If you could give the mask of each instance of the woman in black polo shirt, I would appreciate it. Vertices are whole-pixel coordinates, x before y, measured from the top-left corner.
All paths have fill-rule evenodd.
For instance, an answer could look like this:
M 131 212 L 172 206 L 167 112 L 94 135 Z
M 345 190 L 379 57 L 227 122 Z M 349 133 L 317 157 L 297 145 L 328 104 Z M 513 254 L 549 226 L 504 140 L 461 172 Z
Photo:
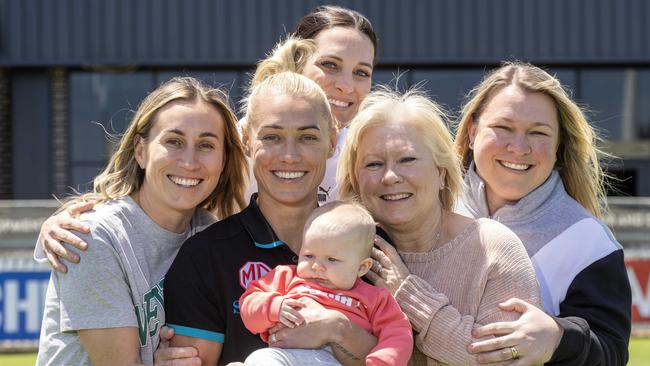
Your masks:
M 217 223 L 189 239 L 183 246 L 165 279 L 165 306 L 168 325 L 176 330 L 171 346 L 192 346 L 197 348 L 204 364 L 225 363 L 242 360 L 252 351 L 266 346 L 259 338 L 246 330 L 239 315 L 238 300 L 249 282 L 262 276 L 277 265 L 295 263 L 301 244 L 301 233 L 308 215 L 317 205 L 317 190 L 325 172 L 326 160 L 333 154 L 336 144 L 336 134 L 327 97 L 315 82 L 299 74 L 284 72 L 269 77 L 253 89 L 247 107 L 247 124 L 243 134 L 245 148 L 253 163 L 253 171 L 258 184 L 258 193 L 252 197 L 250 205 L 242 212 Z M 289 341 L 272 337 L 280 346 L 296 348 L 318 348 L 328 344 L 332 345 L 337 359 L 345 364 L 361 363 L 377 340 L 337 311 L 328 310 L 315 302 L 302 312 L 306 319 L 306 325 L 299 327 L 305 336 L 295 336 Z

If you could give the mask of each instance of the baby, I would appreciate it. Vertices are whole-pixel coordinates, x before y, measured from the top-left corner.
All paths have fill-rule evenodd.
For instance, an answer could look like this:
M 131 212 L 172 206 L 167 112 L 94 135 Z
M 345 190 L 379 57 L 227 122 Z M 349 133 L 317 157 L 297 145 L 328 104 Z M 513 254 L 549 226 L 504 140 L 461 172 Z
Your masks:
M 259 335 L 267 343 L 269 339 L 268 329 L 279 322 L 292 329 L 305 321 L 299 310 L 305 306 L 300 298 L 312 298 L 327 308 L 342 312 L 353 322 L 370 332 L 378 338 L 378 342 L 366 358 L 366 365 L 406 365 L 410 357 L 413 344 L 412 331 L 409 322 L 388 290 L 378 288 L 363 282 L 360 278 L 368 272 L 373 262 L 370 256 L 375 234 L 375 223 L 367 210 L 357 203 L 336 201 L 315 209 L 308 218 L 303 233 L 303 240 L 297 266 L 279 266 L 260 279 L 251 283 L 240 299 L 240 311 L 243 322 L 250 331 Z M 334 357 L 331 348 L 327 347 L 316 350 L 267 348 L 255 351 L 244 362 L 248 365 L 339 365 Z

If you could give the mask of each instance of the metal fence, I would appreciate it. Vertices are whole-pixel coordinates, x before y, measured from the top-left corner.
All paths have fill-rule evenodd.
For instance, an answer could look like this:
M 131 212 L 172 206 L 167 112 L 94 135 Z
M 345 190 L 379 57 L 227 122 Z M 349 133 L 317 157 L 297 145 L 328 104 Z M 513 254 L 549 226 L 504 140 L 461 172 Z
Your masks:
M 45 293 L 49 279 L 50 268 L 46 265 L 35 262 L 32 258 L 33 248 L 41 223 L 58 208 L 58 202 L 51 200 L 25 200 L 23 201 L 0 201 L 0 350 L 32 349 L 37 346 L 40 329 Z M 612 229 L 625 250 L 627 268 L 633 295 L 633 331 L 638 334 L 649 334 L 650 326 L 650 198 L 626 197 L 613 197 L 609 199 L 610 210 L 604 220 Z

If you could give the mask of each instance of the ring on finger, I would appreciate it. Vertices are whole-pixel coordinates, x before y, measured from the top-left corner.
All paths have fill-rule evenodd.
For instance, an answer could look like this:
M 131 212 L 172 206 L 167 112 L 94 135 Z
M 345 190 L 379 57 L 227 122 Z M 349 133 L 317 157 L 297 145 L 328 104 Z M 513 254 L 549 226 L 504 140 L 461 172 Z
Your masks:
M 374 271 L 379 272 L 381 270 L 382 266 L 378 261 L 374 261 L 373 266 L 373 270 L 376 270 Z
M 516 346 L 512 346 L 510 348 L 510 352 L 513 360 L 514 359 L 518 359 L 520 357 L 518 349 L 517 350 Z
M 277 342 L 277 338 L 276 334 L 271 334 L 269 339 L 270 343 L 275 343 Z

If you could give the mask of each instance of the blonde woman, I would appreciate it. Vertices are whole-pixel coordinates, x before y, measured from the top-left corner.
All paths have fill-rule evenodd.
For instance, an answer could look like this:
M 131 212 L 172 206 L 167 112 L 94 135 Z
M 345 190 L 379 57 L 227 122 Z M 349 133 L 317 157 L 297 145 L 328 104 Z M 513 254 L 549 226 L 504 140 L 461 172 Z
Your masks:
M 235 116 L 228 107 L 226 96 L 219 90 L 207 88 L 193 78 L 175 78 L 159 87 L 146 97 L 139 107 L 104 171 L 94 179 L 94 191 L 73 200 L 94 202 L 94 210 L 83 214 L 79 219 L 91 228 L 90 233 L 81 237 L 89 246 L 83 261 L 64 274 L 53 271 L 47 292 L 37 365 L 102 365 L 152 363 L 154 351 L 159 343 L 159 329 L 166 322 L 162 299 L 162 279 L 184 240 L 215 221 L 215 216 L 231 215 L 244 203 L 243 194 L 247 168 L 235 124 Z
M 165 279 L 165 304 L 168 324 L 176 333 L 170 344 L 175 347 L 195 347 L 204 365 L 214 365 L 243 360 L 252 352 L 267 345 L 246 329 L 239 314 L 239 299 L 251 282 L 259 278 L 278 265 L 296 264 L 302 243 L 302 230 L 310 213 L 317 205 L 317 190 L 325 171 L 326 160 L 334 151 L 336 140 L 335 130 L 328 102 L 323 92 L 315 82 L 299 74 L 284 72 L 269 77 L 255 87 L 248 100 L 246 129 L 242 132 L 247 154 L 253 163 L 253 170 L 259 189 L 251 198 L 250 203 L 242 212 L 220 221 L 189 239 L 178 254 Z M 361 364 L 376 342 L 376 338 L 338 311 L 325 308 L 314 301 L 306 301 L 307 306 L 300 311 L 306 323 L 293 329 L 270 329 L 270 345 L 282 348 L 321 348 L 330 344 L 336 358 L 343 364 Z
M 476 356 L 469 354 L 465 348 L 472 340 L 472 328 L 492 322 L 517 319 L 517 315 L 500 309 L 497 304 L 513 296 L 520 296 L 538 304 L 539 294 L 532 265 L 519 239 L 504 226 L 490 219 L 471 219 L 451 212 L 462 184 L 460 165 L 453 148 L 451 135 L 444 123 L 440 109 L 429 99 L 414 91 L 402 95 L 391 91 L 377 91 L 366 97 L 357 116 L 353 120 L 342 152 L 337 176 L 342 198 L 358 198 L 368 209 L 375 220 L 392 241 L 394 247 L 377 237 L 375 244 L 382 250 L 373 250 L 374 265 L 368 276 L 376 286 L 387 288 L 394 296 L 411 323 L 415 334 L 415 349 L 410 363 L 417 365 L 477 365 Z
M 605 202 L 604 175 L 599 163 L 600 153 L 596 147 L 596 135 L 580 108 L 569 97 L 558 80 L 540 68 L 525 63 L 508 63 L 488 75 L 471 93 L 463 109 L 455 145 L 466 171 L 462 210 L 473 217 L 490 217 L 503 223 L 519 236 L 534 264 L 541 291 L 543 307 L 538 307 L 520 299 L 512 299 L 501 305 L 502 309 L 522 315 L 518 321 L 489 325 L 475 330 L 475 336 L 496 336 L 492 339 L 471 344 L 468 350 L 479 355 L 479 360 L 484 363 L 517 359 L 516 366 L 545 363 L 568 365 L 623 365 L 627 364 L 631 314 L 631 294 L 623 259 L 623 251 L 601 219 Z

